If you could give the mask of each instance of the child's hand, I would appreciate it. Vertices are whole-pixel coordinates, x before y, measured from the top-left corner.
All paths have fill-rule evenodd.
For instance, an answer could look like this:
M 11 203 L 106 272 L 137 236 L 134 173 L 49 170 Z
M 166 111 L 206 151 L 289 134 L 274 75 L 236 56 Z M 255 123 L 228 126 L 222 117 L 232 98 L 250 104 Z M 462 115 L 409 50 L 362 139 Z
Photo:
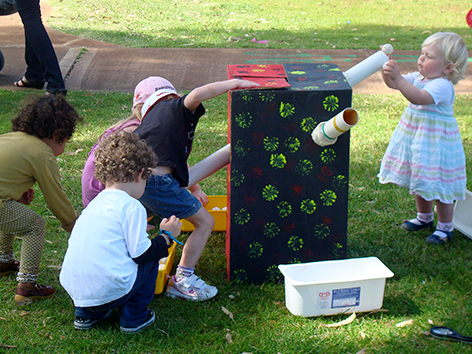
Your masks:
M 177 237 L 180 234 L 181 230 L 182 223 L 181 223 L 179 218 L 178 218 L 174 215 L 173 215 L 169 218 L 165 218 L 161 220 L 160 226 L 161 230 L 165 230 L 170 232 L 173 237 Z
M 32 201 L 34 198 L 35 192 L 34 194 L 34 189 L 30 189 L 23 193 L 23 194 L 17 201 L 24 204 L 29 205 Z
M 233 90 L 240 89 L 244 89 L 256 87 L 260 86 L 260 84 L 252 81 L 241 79 L 232 79 L 233 82 L 235 86 L 233 89 Z
M 198 199 L 202 204 L 204 207 L 208 204 L 209 200 L 207 195 L 201 189 L 197 189 L 199 190 L 192 191 L 192 195 Z
M 389 60 L 389 61 L 385 63 L 382 69 L 382 73 L 389 77 L 390 79 L 394 81 L 401 77 L 401 73 L 397 62 L 393 60 Z

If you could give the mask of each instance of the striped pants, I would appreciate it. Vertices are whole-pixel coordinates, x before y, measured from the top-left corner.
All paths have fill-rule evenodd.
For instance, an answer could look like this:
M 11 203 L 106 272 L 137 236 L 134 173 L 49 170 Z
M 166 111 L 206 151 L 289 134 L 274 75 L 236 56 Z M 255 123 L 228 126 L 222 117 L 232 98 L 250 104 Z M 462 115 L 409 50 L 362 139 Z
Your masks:
M 17 281 L 27 283 L 36 283 L 38 277 L 41 258 L 45 242 L 45 233 L 46 229 L 44 219 L 39 215 L 31 210 L 23 204 L 13 200 L 6 200 L 2 209 L 0 205 L 0 262 L 8 263 L 14 260 L 13 244 L 16 235 L 22 239 L 20 262 L 20 269 L 17 277 Z

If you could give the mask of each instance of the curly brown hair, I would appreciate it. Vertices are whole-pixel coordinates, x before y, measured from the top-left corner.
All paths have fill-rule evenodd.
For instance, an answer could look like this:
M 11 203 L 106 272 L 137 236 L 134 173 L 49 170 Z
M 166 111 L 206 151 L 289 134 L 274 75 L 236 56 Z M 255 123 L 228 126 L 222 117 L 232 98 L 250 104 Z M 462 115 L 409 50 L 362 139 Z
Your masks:
M 60 144 L 72 137 L 77 123 L 82 120 L 76 111 L 66 100 L 63 96 L 47 95 L 36 99 L 21 109 L 17 117 L 12 120 L 12 131 L 19 131 L 36 136 L 41 139 L 45 138 L 52 139 Z
M 94 151 L 95 157 L 95 170 L 94 174 L 95 178 L 103 183 L 110 182 L 133 182 L 138 175 L 143 171 L 141 175 L 144 180 L 152 173 L 150 169 L 157 166 L 158 158 L 152 149 L 136 134 L 118 130 L 101 141 L 98 148 Z

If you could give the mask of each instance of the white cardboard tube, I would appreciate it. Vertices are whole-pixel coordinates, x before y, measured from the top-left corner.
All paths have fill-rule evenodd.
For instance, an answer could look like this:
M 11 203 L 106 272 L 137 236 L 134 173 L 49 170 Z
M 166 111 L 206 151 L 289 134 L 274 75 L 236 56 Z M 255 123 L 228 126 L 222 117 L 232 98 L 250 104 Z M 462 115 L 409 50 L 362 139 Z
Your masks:
M 343 73 L 348 83 L 352 87 L 356 85 L 370 76 L 382 68 L 382 67 L 389 59 L 387 54 L 391 54 L 393 51 L 393 47 L 389 44 L 383 45 L 381 50 L 375 53 Z
M 322 146 L 331 145 L 336 142 L 338 137 L 350 129 L 358 123 L 359 117 L 357 111 L 352 108 L 347 108 L 326 122 L 322 122 L 313 130 L 312 134 L 312 138 L 316 144 Z
M 199 162 L 193 166 L 189 168 L 189 184 L 187 188 L 189 188 L 220 169 L 225 166 L 230 162 L 230 152 L 231 148 L 230 144 L 228 144 L 212 154 Z

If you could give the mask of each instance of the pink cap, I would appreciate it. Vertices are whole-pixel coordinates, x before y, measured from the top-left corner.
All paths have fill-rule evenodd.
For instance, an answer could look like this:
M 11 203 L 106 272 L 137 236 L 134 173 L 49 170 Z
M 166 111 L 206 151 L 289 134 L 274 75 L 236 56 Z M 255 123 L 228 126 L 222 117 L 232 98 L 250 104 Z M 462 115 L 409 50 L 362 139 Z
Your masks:
M 157 93 L 153 96 L 156 96 L 160 99 L 170 94 L 177 94 L 177 93 L 173 85 L 167 80 L 161 77 L 151 76 L 139 82 L 135 88 L 133 102 L 133 110 L 137 104 L 144 103 L 152 94 Z

